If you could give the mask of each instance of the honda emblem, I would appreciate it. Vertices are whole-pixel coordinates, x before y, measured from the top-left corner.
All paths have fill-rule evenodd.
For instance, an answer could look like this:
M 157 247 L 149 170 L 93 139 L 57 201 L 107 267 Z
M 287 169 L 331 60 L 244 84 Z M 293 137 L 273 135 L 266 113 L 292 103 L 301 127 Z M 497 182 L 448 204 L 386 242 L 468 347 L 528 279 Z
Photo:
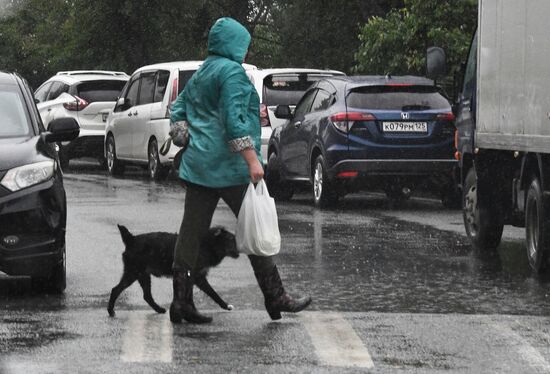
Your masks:
M 410 114 L 406 112 L 402 112 L 401 114 L 401 118 L 404 120 L 409 120 L 410 118 Z

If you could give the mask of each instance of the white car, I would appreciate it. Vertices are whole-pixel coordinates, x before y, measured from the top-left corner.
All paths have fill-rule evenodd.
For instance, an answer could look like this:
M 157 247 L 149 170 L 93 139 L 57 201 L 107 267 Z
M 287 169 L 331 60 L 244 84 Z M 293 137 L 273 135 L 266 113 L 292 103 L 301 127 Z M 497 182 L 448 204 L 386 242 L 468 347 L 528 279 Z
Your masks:
M 315 82 L 323 78 L 345 74 L 339 71 L 331 70 L 308 69 L 300 68 L 274 68 L 270 69 L 257 69 L 246 72 L 254 85 L 260 97 L 261 137 L 261 151 L 264 165 L 268 163 L 267 156 L 267 146 L 273 129 L 283 124 L 286 120 L 282 119 L 278 119 L 273 115 L 277 105 L 288 105 L 293 109 L 309 86 Z
M 108 114 L 114 108 L 116 100 L 130 76 L 123 72 L 91 70 L 87 70 L 59 72 L 41 85 L 35 92 L 35 99 L 43 122 L 46 129 L 52 120 L 65 117 L 72 117 L 77 121 L 80 127 L 80 133 L 78 138 L 70 142 L 65 142 L 58 144 L 60 161 L 63 169 L 68 167 L 70 159 L 81 157 L 94 157 L 103 162 L 103 141 L 105 134 L 105 125 Z
M 193 74 L 201 65 L 203 61 L 183 61 L 162 63 L 141 67 L 134 72 L 120 96 L 113 111 L 109 116 L 107 122 L 104 147 L 108 170 L 111 175 L 122 175 L 127 164 L 147 166 L 150 177 L 155 180 L 162 180 L 168 175 L 175 155 L 180 148 L 172 145 L 168 153 L 164 156 L 159 153 L 159 149 L 169 137 L 170 119 L 169 109 L 171 104 L 177 97 Z M 247 71 L 256 69 L 254 65 L 242 64 Z

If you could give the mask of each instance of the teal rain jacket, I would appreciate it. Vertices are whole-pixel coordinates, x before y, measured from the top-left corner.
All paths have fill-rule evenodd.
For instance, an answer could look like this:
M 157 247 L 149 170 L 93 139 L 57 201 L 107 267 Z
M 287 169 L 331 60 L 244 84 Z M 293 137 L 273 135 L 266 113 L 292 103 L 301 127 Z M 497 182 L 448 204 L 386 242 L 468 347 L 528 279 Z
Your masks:
M 253 85 L 248 78 L 242 65 L 251 40 L 250 34 L 241 24 L 230 18 L 219 18 L 211 28 L 208 39 L 208 57 L 187 84 L 172 106 L 171 121 L 187 120 L 189 124 L 190 143 L 183 155 L 179 170 L 179 178 L 192 183 L 213 188 L 219 188 L 245 184 L 249 183 L 250 179 L 247 165 L 239 152 L 247 148 L 254 148 L 261 163 L 260 140 L 259 97 Z

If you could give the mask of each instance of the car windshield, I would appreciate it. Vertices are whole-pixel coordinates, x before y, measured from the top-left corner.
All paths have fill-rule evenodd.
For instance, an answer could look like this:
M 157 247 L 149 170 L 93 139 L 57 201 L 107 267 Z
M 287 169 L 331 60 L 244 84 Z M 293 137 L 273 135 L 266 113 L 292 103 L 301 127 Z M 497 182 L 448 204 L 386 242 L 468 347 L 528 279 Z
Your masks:
M 273 74 L 264 78 L 263 103 L 268 106 L 287 105 L 296 105 L 310 85 L 319 80 L 333 76 L 332 74 L 315 73 L 286 73 L 284 74 Z
M 31 126 L 24 107 L 23 98 L 18 91 L 0 88 L 0 138 L 20 137 L 29 135 L 31 131 Z
M 386 86 L 367 86 L 353 89 L 348 96 L 347 101 L 348 107 L 372 110 L 402 110 L 400 111 L 450 109 L 450 102 L 444 97 L 436 86 L 394 86 L 388 85 Z
M 77 88 L 77 96 L 85 100 L 89 103 L 111 101 L 115 102 L 126 82 L 122 80 L 98 80 L 96 81 L 89 81 L 80 83 Z

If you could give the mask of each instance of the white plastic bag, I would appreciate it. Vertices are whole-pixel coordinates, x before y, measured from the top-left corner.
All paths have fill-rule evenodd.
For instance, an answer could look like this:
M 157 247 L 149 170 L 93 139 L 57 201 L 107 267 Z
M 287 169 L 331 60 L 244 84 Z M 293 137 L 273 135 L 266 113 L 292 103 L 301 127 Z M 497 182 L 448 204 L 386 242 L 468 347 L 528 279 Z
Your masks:
M 238 217 L 236 235 L 237 248 L 241 253 L 262 256 L 271 256 L 279 253 L 281 239 L 278 224 L 277 214 L 274 199 L 270 197 L 264 180 L 261 180 L 256 187 L 250 182 L 241 206 Z

